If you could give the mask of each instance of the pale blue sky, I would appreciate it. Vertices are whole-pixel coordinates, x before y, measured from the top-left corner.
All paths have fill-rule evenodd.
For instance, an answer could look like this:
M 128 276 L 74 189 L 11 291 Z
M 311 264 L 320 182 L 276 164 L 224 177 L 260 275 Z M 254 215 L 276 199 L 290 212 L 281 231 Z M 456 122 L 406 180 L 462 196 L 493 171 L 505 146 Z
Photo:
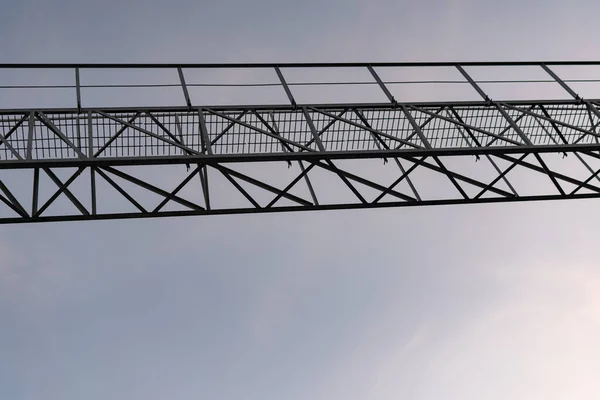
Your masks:
M 0 398 L 9 400 L 192 399 L 357 399 L 539 399 L 596 398 L 600 390 L 597 378 L 600 373 L 600 301 L 596 235 L 600 220 L 597 201 L 390 209 L 382 210 L 0 226 Z M 386 61 L 595 59 L 599 49 L 595 25 L 600 6 L 597 2 L 519 1 L 302 1 L 223 1 L 218 4 L 187 1 L 122 2 L 110 1 L 1 1 L 0 62 L 161 62 Z

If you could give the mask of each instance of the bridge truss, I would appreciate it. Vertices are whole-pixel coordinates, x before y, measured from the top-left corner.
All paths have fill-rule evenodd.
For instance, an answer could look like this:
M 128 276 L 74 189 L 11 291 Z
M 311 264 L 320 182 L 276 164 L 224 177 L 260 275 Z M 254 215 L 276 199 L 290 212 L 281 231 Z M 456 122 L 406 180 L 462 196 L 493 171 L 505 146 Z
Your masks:
M 571 87 L 572 82 L 592 84 L 597 80 L 563 79 L 553 69 L 562 66 L 594 66 L 599 63 L 546 63 L 279 64 L 209 65 L 0 65 L 0 70 L 71 70 L 75 82 L 60 88 L 72 89 L 74 108 L 5 108 L 0 111 L 0 223 L 59 221 L 366 208 L 590 198 L 600 197 L 600 101 L 582 97 Z M 87 69 L 133 69 L 154 68 L 176 71 L 179 80 L 172 85 L 180 90 L 182 105 L 135 107 L 86 107 L 80 72 Z M 212 105 L 195 103 L 190 93 L 195 84 L 186 82 L 186 70 L 207 68 L 270 69 L 278 81 L 269 84 L 281 90 L 287 101 L 279 104 Z M 294 68 L 358 69 L 366 71 L 373 81 L 326 82 L 333 85 L 371 84 L 380 91 L 385 101 L 360 103 L 297 103 L 294 87 L 324 82 L 288 82 L 285 71 Z M 479 99 L 468 101 L 398 101 L 389 80 L 381 78 L 379 71 L 389 68 L 419 68 L 451 68 Z M 552 83 L 565 93 L 564 98 L 538 100 L 533 90 L 529 100 L 494 100 L 482 86 L 486 83 Z M 475 79 L 467 70 L 478 67 L 507 68 L 534 68 L 545 73 L 546 79 L 489 81 Z M 51 85 L 4 85 L 0 91 L 37 88 L 57 88 Z M 440 80 L 402 82 L 433 86 Z M 251 88 L 267 84 L 253 83 L 245 85 Z

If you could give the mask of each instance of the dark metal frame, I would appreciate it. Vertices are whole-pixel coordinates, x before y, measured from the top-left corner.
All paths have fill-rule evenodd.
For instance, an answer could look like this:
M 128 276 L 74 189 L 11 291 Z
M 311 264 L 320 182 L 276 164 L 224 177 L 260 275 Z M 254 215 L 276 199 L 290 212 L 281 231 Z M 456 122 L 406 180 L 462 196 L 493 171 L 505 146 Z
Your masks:
M 562 60 L 551 60 L 549 61 L 493 61 L 431 62 L 325 62 L 303 63 L 183 63 L 0 63 L 0 68 L 82 68 L 91 69 L 114 68 L 234 68 L 320 68 L 361 67 L 453 67 L 457 65 L 468 67 L 481 66 L 485 67 L 490 66 L 539 66 L 543 64 L 549 66 L 579 66 L 600 65 L 600 60 L 580 60 L 576 61 Z
M 32 190 L 19 197 L 5 178 L 0 180 L 0 223 L 59 221 L 343 209 L 502 202 L 600 197 L 600 132 L 600 101 L 580 98 L 550 67 L 554 65 L 600 65 L 600 62 L 462 63 L 230 64 L 35 64 L 0 64 L 2 68 L 74 68 L 77 107 L 72 109 L 0 109 L 0 177 L 18 169 L 32 171 Z M 80 70 L 88 68 L 176 68 L 186 107 L 140 107 L 89 109 L 82 104 Z M 184 74 L 185 68 L 273 68 L 290 104 L 211 107 L 192 103 Z M 282 70 L 292 67 L 365 67 L 390 102 L 386 103 L 334 104 L 298 104 Z M 374 68 L 384 67 L 433 67 L 454 66 L 483 101 L 457 102 L 398 103 Z M 494 102 L 466 70 L 468 66 L 540 66 L 572 99 Z M 161 186 L 124 169 L 128 166 L 157 167 L 166 164 L 186 165 L 179 180 Z M 263 170 L 298 168 L 297 172 L 285 186 L 271 184 L 257 171 L 244 171 L 244 164 L 264 164 Z M 518 188 L 518 171 L 530 171 L 549 181 L 553 190 L 522 194 Z M 360 160 L 392 161 L 398 170 L 393 180 L 385 182 L 372 178 Z M 313 181 L 316 172 L 348 189 L 347 195 L 334 202 L 321 201 L 322 190 Z M 422 194 L 421 186 L 429 184 L 415 172 L 423 170 L 444 177 L 452 189 L 433 197 Z M 99 181 L 122 197 L 134 211 L 103 211 Z M 217 176 L 232 187 L 242 200 L 233 206 L 222 206 L 215 198 Z M 573 155 L 587 172 L 583 177 L 548 161 L 554 154 Z M 180 194 L 186 186 L 199 184 L 199 198 L 189 199 Z M 480 167 L 485 162 L 495 173 L 484 180 L 472 169 Z M 139 197 L 139 189 L 159 197 L 151 207 Z M 67 199 L 71 209 L 50 210 L 59 198 Z M 57 188 L 44 196 L 41 182 L 45 179 Z M 76 181 L 87 188 L 85 196 L 71 189 Z M 60 178 L 57 169 L 72 168 L 71 176 Z M 352 171 L 340 163 L 349 160 L 356 164 Z M 453 164 L 457 158 L 468 168 L 460 170 Z

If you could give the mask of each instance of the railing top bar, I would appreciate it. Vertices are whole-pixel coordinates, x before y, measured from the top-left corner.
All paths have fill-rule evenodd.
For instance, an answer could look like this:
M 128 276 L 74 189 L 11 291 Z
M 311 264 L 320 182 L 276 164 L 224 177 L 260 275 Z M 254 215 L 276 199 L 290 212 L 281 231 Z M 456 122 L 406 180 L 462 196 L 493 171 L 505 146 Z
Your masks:
M 66 68 L 99 69 L 111 68 L 118 69 L 138 68 L 142 69 L 149 68 L 276 68 L 299 68 L 364 67 L 452 67 L 457 65 L 466 66 L 494 67 L 511 66 L 539 66 L 543 64 L 550 66 L 575 66 L 600 65 L 600 61 L 593 61 L 511 61 L 477 62 L 472 61 L 458 62 L 360 62 L 338 63 L 186 63 L 173 64 L 169 63 L 0 63 L 0 69 L 18 68 L 23 69 L 57 69 Z
M 190 112 L 186 106 L 148 106 L 146 107 L 86 107 L 79 110 L 73 107 L 69 108 L 30 108 L 0 109 L 0 115 L 25 114 L 41 110 L 46 114 L 67 114 L 94 111 L 123 113 L 130 112 Z M 301 109 L 305 107 L 332 110 L 357 109 L 390 109 L 396 106 L 389 103 L 335 103 L 313 104 L 297 104 L 296 109 Z M 225 105 L 201 106 L 201 108 L 216 111 L 234 111 L 249 110 L 262 111 L 266 110 L 273 111 L 283 111 L 287 112 L 296 110 L 292 104 L 266 104 L 264 105 Z M 449 101 L 447 102 L 402 102 L 397 104 L 408 106 L 436 108 L 445 107 L 490 107 L 486 101 Z M 561 106 L 580 105 L 580 101 L 573 99 L 565 99 L 563 100 L 518 100 L 514 101 L 504 100 L 500 103 L 516 106 L 532 106 L 536 105 L 553 106 Z M 585 99 L 595 103 L 600 103 L 600 99 Z

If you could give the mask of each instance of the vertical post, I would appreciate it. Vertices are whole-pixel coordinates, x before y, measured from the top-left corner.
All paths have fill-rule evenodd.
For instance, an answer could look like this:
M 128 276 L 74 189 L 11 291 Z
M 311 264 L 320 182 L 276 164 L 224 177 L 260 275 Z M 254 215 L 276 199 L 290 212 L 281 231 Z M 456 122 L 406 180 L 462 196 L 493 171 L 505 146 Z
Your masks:
M 391 93 L 387 88 L 384 83 L 376 72 L 370 64 L 367 67 L 369 71 L 380 87 L 390 102 L 395 106 L 397 105 L 397 102 Z
M 88 125 L 87 123 L 88 129 L 87 128 L 88 138 L 88 158 L 93 158 L 94 154 L 93 149 L 93 134 L 92 130 L 93 126 L 92 121 L 92 111 L 88 111 Z
M 456 64 L 456 67 L 458 70 L 465 78 L 478 93 L 486 102 L 491 103 L 492 101 L 491 99 L 480 87 L 471 77 L 464 69 L 460 64 Z
M 182 131 L 181 123 L 178 116 L 176 115 L 174 116 L 177 133 L 179 137 L 181 143 L 185 145 L 183 136 Z
M 184 139 L 183 137 L 181 123 L 177 115 L 175 115 L 175 122 L 177 133 L 178 133 L 181 144 L 185 145 Z M 189 171 L 190 167 L 190 165 L 186 163 L 187 170 Z
M 97 213 L 96 191 L 96 190 L 95 167 L 90 167 L 91 197 L 91 209 L 92 215 L 96 215 Z
M 79 67 L 76 67 L 75 70 L 76 86 L 77 106 L 78 113 L 82 112 L 81 111 L 81 95 L 80 82 L 80 78 Z
M 203 113 L 203 109 L 199 107 L 198 111 L 199 123 L 199 127 L 201 136 L 202 146 L 202 150 L 207 152 L 207 154 L 211 155 L 213 154 L 211 144 L 209 137 L 205 119 Z
M 540 64 L 540 65 L 544 71 L 550 75 L 558 84 L 574 98 L 579 101 L 582 101 L 582 98 L 576 93 L 557 75 L 547 66 L 543 63 Z
M 211 210 L 210 196 L 208 178 L 208 165 L 204 163 L 204 166 L 200 168 L 198 172 L 200 177 L 201 185 L 203 192 L 205 203 L 206 208 L 207 210 Z
M 26 157 L 27 161 L 32 159 L 32 155 L 33 139 L 35 132 L 35 112 L 31 111 L 29 115 L 28 125 L 28 129 L 27 150 Z
M 321 152 L 325 152 L 326 151 L 324 145 L 323 145 L 319 135 L 318 136 L 317 130 L 311 117 L 310 116 L 306 107 L 303 107 L 302 110 L 314 140 L 316 142 L 317 146 Z
M 81 118 L 79 114 L 76 116 L 77 126 L 76 124 L 77 142 L 77 147 L 80 152 L 83 153 L 82 151 L 81 144 L 81 125 L 80 127 L 81 122 Z
M 39 185 L 39 168 L 35 168 L 34 171 L 33 189 L 32 204 L 32 212 L 31 214 L 33 218 L 37 213 L 38 209 Z
M 296 106 L 297 108 L 297 104 L 286 81 L 279 67 L 278 66 L 274 66 L 274 68 L 283 87 L 289 100 L 295 110 Z
M 177 68 L 180 80 L 186 103 L 187 106 L 189 111 L 191 111 L 192 107 L 191 101 L 188 90 L 183 72 L 181 67 Z

